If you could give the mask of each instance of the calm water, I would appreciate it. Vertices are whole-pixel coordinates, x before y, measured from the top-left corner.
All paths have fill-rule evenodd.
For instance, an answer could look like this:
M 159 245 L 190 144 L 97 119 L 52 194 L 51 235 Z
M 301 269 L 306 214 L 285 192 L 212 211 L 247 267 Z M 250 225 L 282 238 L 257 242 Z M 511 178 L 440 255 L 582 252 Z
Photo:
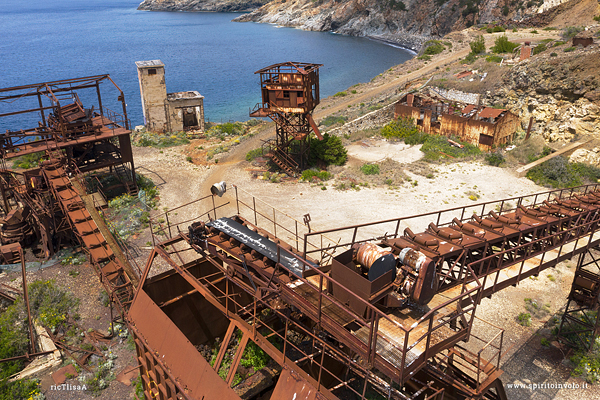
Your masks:
M 128 107 L 128 114 L 134 125 L 143 123 L 135 61 L 159 59 L 165 63 L 167 92 L 196 90 L 205 96 L 205 111 L 207 119 L 215 122 L 248 119 L 248 111 L 260 100 L 259 79 L 253 72 L 268 65 L 285 61 L 299 61 L 325 64 L 320 71 L 322 97 L 333 94 L 359 82 L 365 82 L 383 71 L 412 57 L 410 52 L 365 39 L 259 24 L 229 22 L 239 14 L 223 13 L 174 13 L 137 11 L 138 0 L 40 0 L 28 2 L 23 0 L 2 0 L 0 10 L 0 57 L 2 68 L 0 75 L 0 88 L 47 81 L 108 73 L 124 92 Z M 109 108 L 119 109 L 107 99 Z M 0 125 L 0 132 L 7 128 Z

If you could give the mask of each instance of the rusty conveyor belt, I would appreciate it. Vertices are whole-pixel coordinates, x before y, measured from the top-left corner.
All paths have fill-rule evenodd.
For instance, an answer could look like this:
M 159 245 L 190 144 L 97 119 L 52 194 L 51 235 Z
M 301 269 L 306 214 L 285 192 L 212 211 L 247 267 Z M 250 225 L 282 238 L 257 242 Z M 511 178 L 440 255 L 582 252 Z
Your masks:
M 298 277 L 302 277 L 303 267 L 302 263 L 288 251 L 284 249 L 280 249 L 278 259 L 278 247 L 276 243 L 269 239 L 262 236 L 239 223 L 229 218 L 221 218 L 210 222 L 206 224 L 232 237 L 273 261 L 278 262 L 290 272 Z M 309 264 L 316 268 L 316 265 L 309 261 Z
M 58 159 L 52 159 L 42 164 L 42 172 L 55 197 L 58 201 L 63 211 L 68 218 L 73 230 L 89 254 L 92 262 L 97 267 L 102 282 L 110 289 L 108 293 L 113 293 L 117 296 L 121 307 L 126 307 L 133 298 L 133 288 L 131 282 L 119 260 L 115 255 L 94 221 L 81 198 L 71 183 Z

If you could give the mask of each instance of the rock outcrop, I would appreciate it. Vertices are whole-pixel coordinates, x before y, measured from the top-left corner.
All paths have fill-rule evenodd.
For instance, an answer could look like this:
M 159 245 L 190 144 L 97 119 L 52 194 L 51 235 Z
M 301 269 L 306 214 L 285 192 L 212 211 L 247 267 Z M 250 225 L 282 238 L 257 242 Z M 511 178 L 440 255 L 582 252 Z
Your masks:
M 144 0 L 138 7 L 139 10 L 158 11 L 175 11 L 198 12 L 247 12 L 255 10 L 268 2 L 268 0 Z
M 570 140 L 579 135 L 600 134 L 600 49 L 578 50 L 574 52 L 559 54 L 553 57 L 547 55 L 533 58 L 514 66 L 505 76 L 493 94 L 489 93 L 487 99 L 488 104 L 499 104 L 519 114 L 525 129 L 530 117 L 534 119 L 533 132 L 543 135 L 544 139 L 550 142 Z

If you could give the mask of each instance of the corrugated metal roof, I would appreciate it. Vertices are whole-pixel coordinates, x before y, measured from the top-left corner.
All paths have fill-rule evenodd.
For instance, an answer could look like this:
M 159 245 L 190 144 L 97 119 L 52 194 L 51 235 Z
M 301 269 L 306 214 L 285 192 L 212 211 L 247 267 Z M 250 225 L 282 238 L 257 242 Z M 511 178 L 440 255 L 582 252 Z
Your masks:
M 472 105 L 470 104 L 463 108 L 461 112 L 463 113 L 461 114 L 467 114 L 477 107 L 476 105 Z
M 502 113 L 508 111 L 505 109 L 498 109 L 486 107 L 487 108 L 485 108 L 479 112 L 479 117 L 482 118 L 496 118 Z

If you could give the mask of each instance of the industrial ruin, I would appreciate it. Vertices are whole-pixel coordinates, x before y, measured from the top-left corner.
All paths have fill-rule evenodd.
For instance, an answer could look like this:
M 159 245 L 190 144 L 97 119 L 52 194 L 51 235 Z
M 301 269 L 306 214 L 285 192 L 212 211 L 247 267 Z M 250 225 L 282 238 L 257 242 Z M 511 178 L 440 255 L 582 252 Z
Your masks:
M 30 128 L 8 129 L 0 135 L 0 150 L 2 166 L 0 175 L 1 209 L 0 253 L 4 263 L 18 262 L 21 245 L 31 247 L 40 259 L 50 258 L 63 246 L 81 245 L 85 250 L 108 292 L 122 311 L 133 297 L 133 284 L 138 278 L 117 247 L 109 245 L 111 236 L 97 210 L 106 205 L 106 200 L 96 188 L 93 177 L 98 173 L 112 175 L 113 187 L 119 187 L 122 192 L 138 194 L 124 95 L 108 74 L 88 77 L 41 83 L 0 89 L 0 102 L 11 108 L 0 113 L 5 126 L 17 125 L 23 121 L 32 121 Z M 40 158 L 39 165 L 18 172 L 8 167 L 7 162 L 17 157 L 38 154 Z M 101 94 L 103 90 L 112 92 L 122 109 L 122 115 L 109 109 Z
M 266 156 L 287 173 L 291 176 L 296 176 L 299 172 L 307 167 L 310 148 L 310 134 L 312 129 L 318 138 L 322 139 L 320 132 L 312 117 L 312 112 L 320 102 L 318 69 L 323 65 L 316 64 L 293 62 L 286 62 L 267 67 L 255 72 L 260 75 L 262 102 L 257 104 L 250 113 L 250 117 L 268 117 L 276 123 L 276 139 L 265 143 L 264 147 Z
M 447 136 L 456 136 L 461 140 L 477 146 L 484 151 L 489 151 L 494 147 L 511 143 L 519 123 L 518 116 L 507 110 L 469 104 L 449 100 L 431 91 L 428 95 L 424 93 L 413 94 L 409 93 L 402 97 L 395 105 L 395 118 L 401 117 L 412 118 L 419 129 L 426 133 Z
M 171 221 L 161 226 L 167 238 L 155 244 L 127 317 L 135 341 L 147 398 L 176 399 L 258 399 L 366 399 L 376 392 L 393 399 L 506 399 L 501 379 L 503 328 L 486 323 L 484 332 L 472 330 L 480 300 L 575 256 L 579 261 L 559 335 L 567 342 L 596 336 L 599 327 L 576 315 L 586 315 L 598 306 L 600 271 L 590 251 L 600 245 L 600 185 L 590 185 L 440 211 L 312 232 L 307 221 L 294 220 L 234 186 L 223 196 L 223 182 L 210 195 L 184 206 L 204 210 L 193 223 L 177 220 L 175 209 L 157 217 Z M 240 362 L 247 347 L 259 346 L 271 359 L 267 365 L 249 376 Z M 419 227 L 418 234 L 406 226 Z
M 2 254 L 6 262 L 20 262 L 26 276 L 22 246 L 36 247 L 40 258 L 49 256 L 65 245 L 80 244 L 135 341 L 137 361 L 146 399 L 365 399 L 380 396 L 390 399 L 468 399 L 507 400 L 501 379 L 504 329 L 486 322 L 475 313 L 482 300 L 575 256 L 578 260 L 572 287 L 558 334 L 565 342 L 592 343 L 600 328 L 588 315 L 599 306 L 600 268 L 593 253 L 600 244 L 600 184 L 589 185 L 403 217 L 391 216 L 387 219 L 315 231 L 310 226 L 310 214 L 298 221 L 231 184 L 217 183 L 205 197 L 151 217 L 152 249 L 143 271 L 133 264 L 111 234 L 97 210 L 103 206 L 91 182 L 97 172 L 112 174 L 124 192 L 137 193 L 124 95 L 107 74 L 90 77 L 0 89 L 0 100 L 9 100 L 11 109 L 0 114 L 12 127 L 12 116 L 38 115 L 42 118 L 29 129 L 8 129 L 1 134 Z M 276 141 L 270 144 L 271 156 L 294 170 L 304 165 L 310 128 L 319 136 L 310 114 L 318 102 L 318 64 L 283 63 L 260 70 L 263 101 L 252 114 L 271 117 L 277 124 Z M 409 94 L 396 109 L 419 117 L 420 127 L 439 134 L 451 121 L 468 127 L 489 125 L 490 143 L 476 142 L 487 147 L 506 139 L 511 113 L 501 110 L 433 102 Z M 5 165 L 12 157 L 43 152 L 39 166 L 16 172 Z M 100 94 L 107 85 L 115 94 L 123 115 L 109 110 Z M 263 353 L 264 365 L 255 368 L 242 364 L 245 352 Z M 37 353 L 33 351 L 22 358 L 50 353 L 52 349 Z M 503 125 L 496 136 L 491 135 L 494 126 Z M 476 319 L 485 329 L 473 329 Z
M 204 131 L 204 107 L 203 103 L 204 97 L 198 91 L 190 91 L 171 93 L 167 93 L 166 89 L 164 64 L 160 60 L 136 61 L 145 126 L 148 131 L 162 133 L 193 130 L 198 131 Z

